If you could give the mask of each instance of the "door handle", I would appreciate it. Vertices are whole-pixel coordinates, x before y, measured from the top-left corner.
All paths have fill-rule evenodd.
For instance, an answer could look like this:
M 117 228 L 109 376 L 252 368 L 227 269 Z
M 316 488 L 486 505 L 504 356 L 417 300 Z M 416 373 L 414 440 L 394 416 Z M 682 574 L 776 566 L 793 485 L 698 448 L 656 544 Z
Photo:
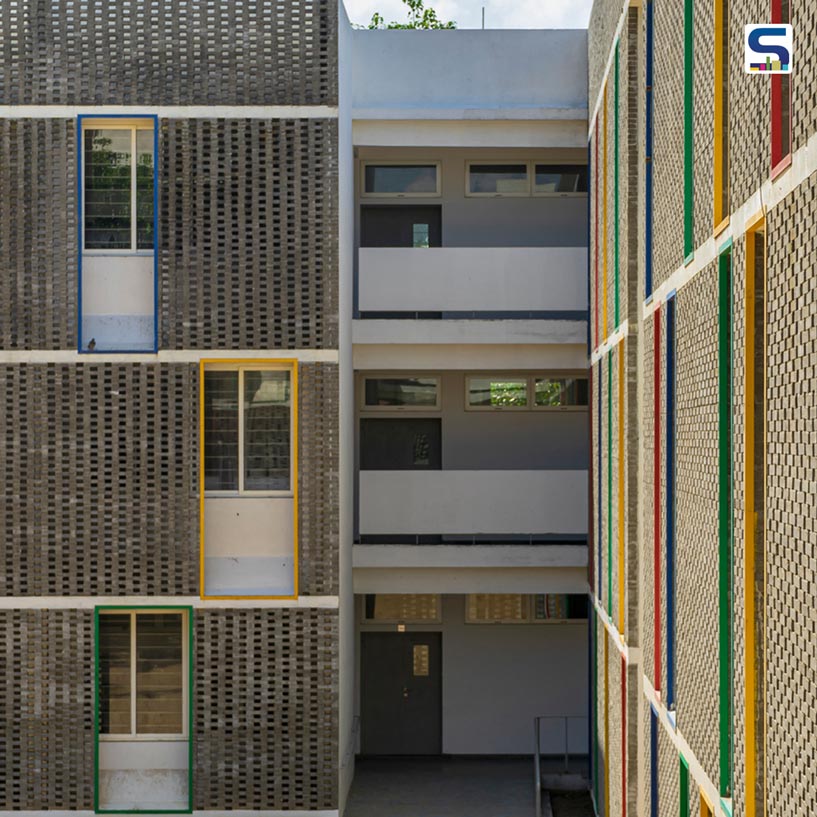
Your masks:
M 408 700 L 409 698 L 410 689 L 407 687 L 403 687 L 402 694 L 404 700 Z

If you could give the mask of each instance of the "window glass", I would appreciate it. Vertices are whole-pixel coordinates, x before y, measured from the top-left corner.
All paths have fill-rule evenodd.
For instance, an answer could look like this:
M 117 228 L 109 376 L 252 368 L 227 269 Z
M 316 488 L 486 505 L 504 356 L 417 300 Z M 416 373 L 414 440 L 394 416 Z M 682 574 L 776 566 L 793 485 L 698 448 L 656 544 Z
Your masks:
M 534 190 L 538 193 L 548 193 L 552 194 L 567 193 L 586 193 L 588 189 L 587 166 L 550 165 L 536 164 L 535 169 Z
M 578 594 L 538 594 L 533 597 L 533 620 L 538 621 L 555 620 L 586 619 L 588 613 L 587 596 Z
M 432 594 L 370 594 L 365 596 L 365 619 L 372 621 L 397 622 L 416 622 L 439 621 L 439 596 Z
M 492 194 L 496 195 L 525 194 L 529 192 L 528 183 L 528 168 L 526 164 L 471 164 L 469 170 L 469 192 L 475 194 Z
M 244 378 L 244 489 L 250 491 L 273 490 L 290 490 L 290 392 L 289 371 L 257 371 L 245 370 Z
M 204 434 L 204 454 L 205 490 L 238 490 L 238 370 L 234 371 L 206 371 L 204 378 L 205 399 Z
M 421 407 L 436 408 L 438 404 L 438 380 L 434 378 L 365 378 L 365 407 Z
M 430 225 L 427 223 L 415 223 L 413 226 L 413 242 L 412 246 L 415 248 L 426 248 L 430 247 Z
M 168 613 L 164 614 L 140 614 L 136 616 L 137 628 L 136 639 L 136 734 L 179 734 L 183 733 L 183 642 L 182 615 Z
M 137 129 L 136 134 L 136 205 L 137 249 L 154 249 L 153 229 L 154 225 L 154 160 L 153 151 L 154 135 L 152 130 Z
M 477 378 L 468 378 L 468 398 L 469 406 L 476 407 L 507 408 L 521 408 L 528 406 L 528 397 L 527 393 L 528 385 L 526 379 L 509 380 L 503 379 Z
M 509 622 L 507 623 L 524 622 L 528 620 L 527 597 L 519 594 L 468 594 L 466 608 L 466 621 L 472 623 Z
M 365 194 L 388 194 L 437 195 L 437 165 L 365 165 Z
M 131 130 L 111 129 L 84 130 L 84 201 L 85 223 L 85 248 L 119 250 L 132 248 L 131 221 L 131 182 L 132 134 Z
M 183 618 L 181 613 L 124 613 L 99 615 L 99 678 L 100 735 L 143 735 L 164 734 L 181 735 L 184 731 L 184 674 L 183 651 L 184 647 Z M 130 679 L 136 678 L 135 691 Z M 135 724 L 132 723 L 132 713 L 135 709 Z M 135 641 L 135 655 L 131 647 Z
M 131 658 L 130 615 L 104 615 L 99 617 L 99 655 L 98 680 L 100 711 L 100 734 L 131 734 Z
M 535 406 L 542 407 L 588 406 L 588 382 L 586 378 L 535 378 Z

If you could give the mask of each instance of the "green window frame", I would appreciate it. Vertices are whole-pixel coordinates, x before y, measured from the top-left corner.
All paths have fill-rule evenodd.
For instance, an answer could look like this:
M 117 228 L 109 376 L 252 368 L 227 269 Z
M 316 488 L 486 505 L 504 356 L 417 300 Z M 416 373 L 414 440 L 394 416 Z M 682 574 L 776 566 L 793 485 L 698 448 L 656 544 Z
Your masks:
M 135 606 L 130 605 L 102 605 L 94 608 L 94 812 L 98 814 L 193 814 L 193 770 L 194 766 L 193 745 L 194 721 L 193 697 L 194 657 L 194 618 L 192 606 L 168 605 Z M 100 617 L 106 614 L 143 614 L 177 613 L 182 615 L 182 624 L 184 637 L 183 650 L 186 646 L 186 678 L 183 678 L 183 689 L 186 699 L 183 703 L 186 722 L 186 733 L 179 739 L 186 739 L 188 746 L 188 804 L 186 809 L 100 809 L 100 748 L 101 726 L 100 677 Z M 136 695 L 136 690 L 132 690 L 132 694 Z

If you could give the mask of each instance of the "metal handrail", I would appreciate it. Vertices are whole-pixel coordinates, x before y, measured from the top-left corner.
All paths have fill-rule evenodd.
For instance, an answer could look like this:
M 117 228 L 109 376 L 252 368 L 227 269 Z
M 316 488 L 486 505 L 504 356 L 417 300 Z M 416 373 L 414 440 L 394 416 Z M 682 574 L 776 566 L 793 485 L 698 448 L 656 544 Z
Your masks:
M 536 817 L 541 817 L 542 811 L 542 795 L 541 752 L 540 725 L 543 720 L 561 720 L 564 724 L 564 772 L 569 773 L 569 720 L 587 720 L 586 716 L 543 715 L 534 717 L 534 730 L 535 734 L 534 747 L 535 802 L 536 806 Z

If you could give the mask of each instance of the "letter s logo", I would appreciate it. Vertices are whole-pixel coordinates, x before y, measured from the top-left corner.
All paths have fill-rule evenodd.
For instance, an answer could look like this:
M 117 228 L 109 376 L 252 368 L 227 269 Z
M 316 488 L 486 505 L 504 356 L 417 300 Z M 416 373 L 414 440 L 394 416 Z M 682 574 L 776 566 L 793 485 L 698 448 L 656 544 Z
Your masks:
M 788 25 L 746 25 L 745 30 L 745 69 L 747 73 L 759 72 L 768 73 L 791 73 L 792 59 L 792 27 Z

